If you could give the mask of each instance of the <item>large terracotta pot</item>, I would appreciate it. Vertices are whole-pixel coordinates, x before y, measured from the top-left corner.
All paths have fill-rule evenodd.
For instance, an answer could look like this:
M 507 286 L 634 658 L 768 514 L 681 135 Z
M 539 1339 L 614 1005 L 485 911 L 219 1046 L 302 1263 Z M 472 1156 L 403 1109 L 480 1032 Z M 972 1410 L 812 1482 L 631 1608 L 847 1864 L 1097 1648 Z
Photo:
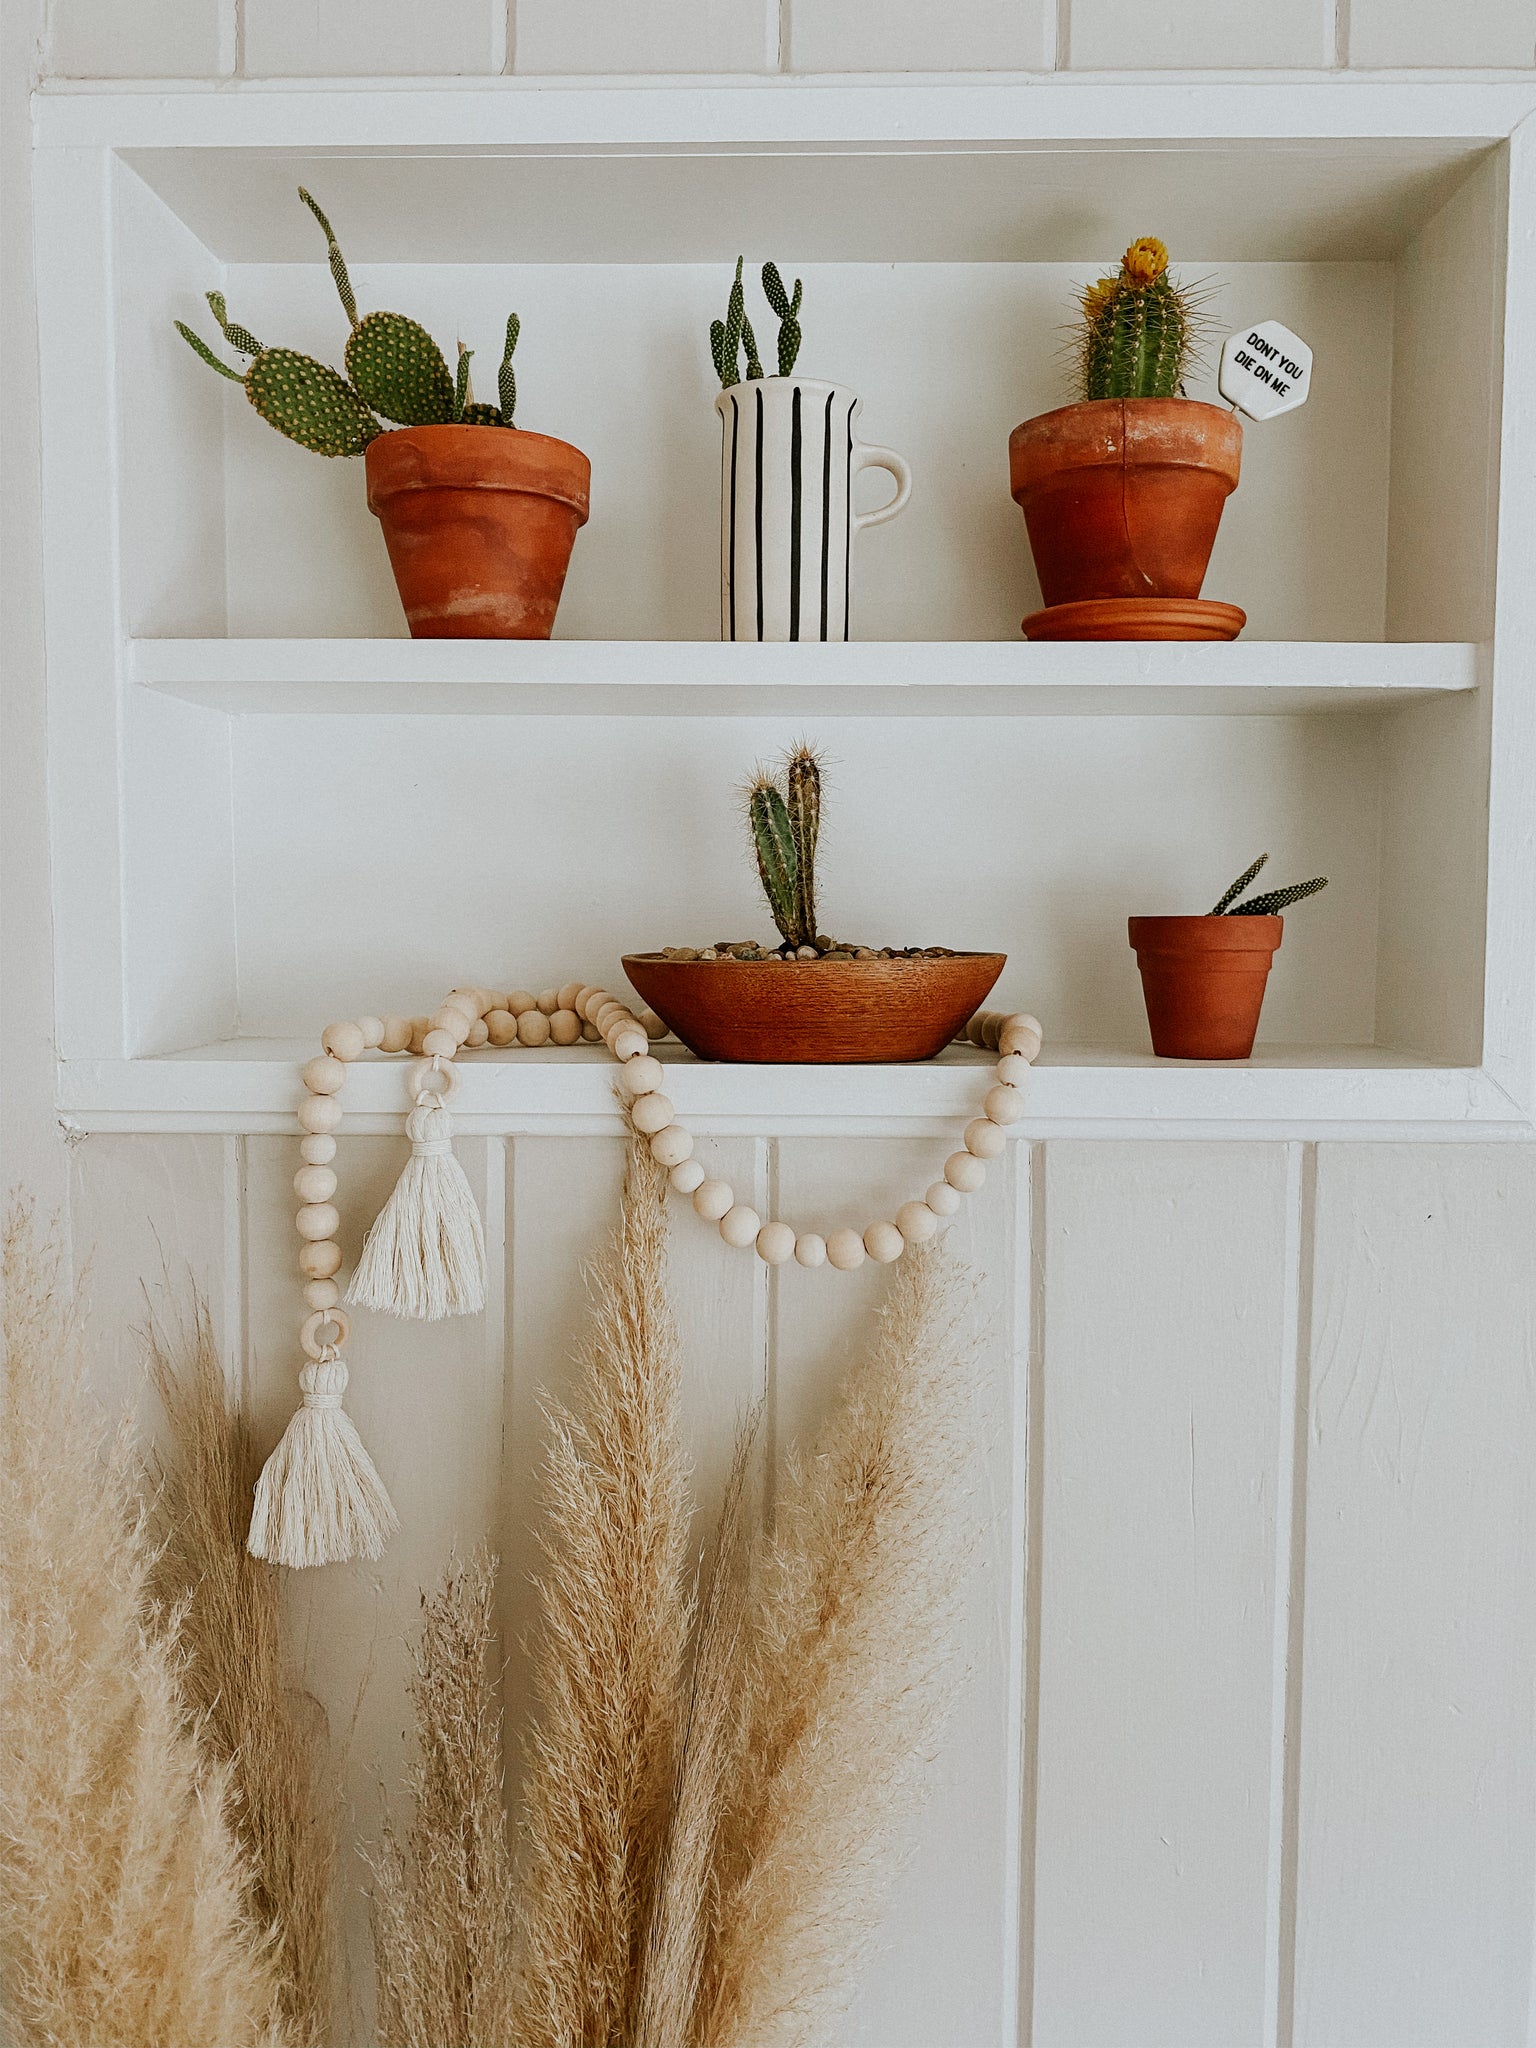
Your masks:
M 1202 402 L 1176 398 L 1088 401 L 1024 421 L 1010 436 L 1011 491 L 1022 509 L 1046 607 L 1103 598 L 1198 598 L 1226 498 L 1239 482 L 1242 433 L 1236 414 Z
M 369 507 L 380 521 L 412 637 L 549 638 L 577 532 L 589 514 L 590 461 L 581 451 L 559 439 L 519 429 L 464 425 L 433 425 L 386 432 L 369 443 L 365 455 Z
M 1006 964 L 1004 954 L 962 954 L 857 961 L 676 961 L 654 954 L 624 956 L 623 967 L 633 987 L 699 1058 L 764 1064 L 907 1062 L 930 1058 L 947 1045 L 981 1005 Z
M 1209 915 L 1129 918 L 1129 942 L 1136 949 L 1154 1052 L 1161 1057 L 1206 1060 L 1244 1059 L 1251 1054 L 1273 953 L 1282 944 L 1282 916 Z

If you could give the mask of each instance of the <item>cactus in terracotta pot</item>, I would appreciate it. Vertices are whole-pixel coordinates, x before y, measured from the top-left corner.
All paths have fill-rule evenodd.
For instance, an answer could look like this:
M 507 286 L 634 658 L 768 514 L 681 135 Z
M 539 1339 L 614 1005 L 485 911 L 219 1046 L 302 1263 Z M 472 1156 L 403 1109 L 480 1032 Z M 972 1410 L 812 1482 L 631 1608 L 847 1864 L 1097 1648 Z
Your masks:
M 1082 399 L 1171 398 L 1178 394 L 1195 353 L 1199 327 L 1196 292 L 1175 282 L 1169 271 L 1167 250 L 1160 239 L 1142 236 L 1126 250 L 1116 275 L 1099 278 L 1082 294 L 1079 375 Z

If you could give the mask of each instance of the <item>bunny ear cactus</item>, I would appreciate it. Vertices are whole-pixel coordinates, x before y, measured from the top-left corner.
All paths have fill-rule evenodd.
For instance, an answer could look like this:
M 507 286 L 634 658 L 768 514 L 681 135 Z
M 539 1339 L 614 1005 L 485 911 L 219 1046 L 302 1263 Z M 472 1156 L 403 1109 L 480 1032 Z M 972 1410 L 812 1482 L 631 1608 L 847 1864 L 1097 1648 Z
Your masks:
M 520 317 L 514 312 L 509 315 L 506 328 L 503 356 L 498 370 L 498 394 L 500 402 L 499 423 L 509 427 L 513 427 L 517 396 L 516 380 L 513 368 L 513 357 L 520 334 Z
M 1267 853 L 1261 855 L 1221 896 L 1209 915 L 1254 916 L 1276 915 L 1291 905 L 1317 893 L 1328 885 L 1328 877 L 1318 877 L 1240 901 L 1243 892 L 1257 876 L 1270 857 Z
M 1197 337 L 1196 296 L 1175 282 L 1169 274 L 1167 249 L 1158 238 L 1147 236 L 1130 244 L 1115 275 L 1098 279 L 1081 297 L 1080 385 L 1085 400 L 1175 397 L 1193 359 Z
M 746 355 L 745 379 L 758 380 L 765 375 L 752 326 L 744 308 L 743 259 L 739 257 L 729 295 L 726 318 L 710 323 L 711 356 L 723 389 L 742 380 L 739 361 L 744 344 Z M 802 339 L 798 316 L 802 295 L 802 281 L 797 279 L 792 296 L 786 292 L 778 267 L 770 261 L 764 267 L 762 275 L 764 294 L 780 322 L 777 347 L 778 375 L 791 375 Z
M 780 323 L 777 348 L 778 374 L 786 377 L 792 373 L 801 343 L 802 335 L 798 317 L 802 294 L 802 280 L 796 279 L 792 298 L 786 292 L 777 264 L 770 260 L 763 266 L 762 279 L 764 294 Z
M 280 432 L 313 451 L 331 457 L 358 455 L 383 429 L 378 416 L 404 426 L 462 423 L 485 426 L 511 426 L 516 395 L 510 364 L 520 324 L 516 315 L 510 316 L 500 381 L 501 407 L 474 403 L 468 386 L 468 351 L 461 346 L 457 380 L 434 340 L 421 324 L 401 314 L 378 310 L 360 319 L 347 266 L 327 215 L 302 186 L 298 193 L 325 233 L 330 271 L 350 327 L 345 353 L 345 376 L 313 358 L 291 350 L 265 348 L 247 328 L 229 320 L 223 293 L 207 293 L 208 304 L 229 346 L 252 360 L 244 374 L 225 363 L 184 321 L 174 323 L 190 347 L 217 373 L 244 386 L 252 406 Z

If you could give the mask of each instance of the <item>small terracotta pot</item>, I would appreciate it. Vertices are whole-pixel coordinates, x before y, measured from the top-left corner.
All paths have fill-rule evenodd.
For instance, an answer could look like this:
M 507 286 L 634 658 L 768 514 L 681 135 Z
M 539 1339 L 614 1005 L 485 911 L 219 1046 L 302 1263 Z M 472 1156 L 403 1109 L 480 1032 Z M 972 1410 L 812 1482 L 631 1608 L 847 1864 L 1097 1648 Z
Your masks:
M 1282 916 L 1210 915 L 1129 918 L 1129 940 L 1137 954 L 1154 1052 L 1160 1057 L 1206 1060 L 1239 1060 L 1251 1055 L 1272 957 L 1283 939 Z
M 1236 414 L 1202 402 L 1176 398 L 1089 401 L 1062 408 L 1023 422 L 1010 435 L 1011 490 L 1023 513 L 1046 607 L 1098 598 L 1199 596 L 1226 497 L 1239 481 L 1242 433 Z
M 948 1044 L 984 1001 L 1006 963 L 1005 954 L 966 954 L 858 961 L 675 961 L 653 953 L 625 957 L 622 964 L 633 987 L 695 1054 L 704 1059 L 767 1064 L 909 1062 L 931 1058 Z
M 517 428 L 435 424 L 386 432 L 369 443 L 365 455 L 368 507 L 379 518 L 412 637 L 549 638 L 577 532 L 589 514 L 590 461 L 581 451 L 561 440 Z

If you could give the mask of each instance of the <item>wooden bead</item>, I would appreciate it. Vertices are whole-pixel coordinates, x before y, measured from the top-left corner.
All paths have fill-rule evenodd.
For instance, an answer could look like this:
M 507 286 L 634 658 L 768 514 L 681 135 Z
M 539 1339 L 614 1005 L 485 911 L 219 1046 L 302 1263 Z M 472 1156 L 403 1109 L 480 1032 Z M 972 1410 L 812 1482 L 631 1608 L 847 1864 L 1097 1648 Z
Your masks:
M 672 1102 L 663 1093 L 653 1092 L 634 1098 L 630 1108 L 631 1121 L 636 1131 L 646 1135 L 653 1135 L 673 1122 L 675 1113 Z
M 649 1040 L 656 1040 L 666 1036 L 669 1028 L 663 1019 L 651 1008 L 642 1008 L 637 1020 L 646 1033 Z
M 702 1184 L 705 1178 L 704 1168 L 696 1158 L 690 1157 L 673 1167 L 669 1175 L 670 1185 L 679 1193 L 691 1196 Z
M 477 1019 L 470 1027 L 464 1041 L 465 1046 L 470 1049 L 478 1049 L 486 1044 L 489 1036 L 488 1027 L 483 1019 Z
M 307 1306 L 313 1311 L 322 1311 L 336 1306 L 340 1299 L 340 1290 L 335 1280 L 328 1278 L 309 1279 L 304 1285 L 303 1294 Z
M 1018 1089 L 999 1083 L 988 1090 L 983 1102 L 983 1110 L 988 1120 L 997 1125 L 1006 1126 L 1019 1121 L 1025 1113 L 1025 1100 Z
M 458 987 L 451 991 L 446 1000 L 448 1004 L 462 1008 L 471 1020 L 482 1016 L 486 1008 L 494 1006 L 488 992 L 478 987 Z
M 620 1083 L 631 1096 L 638 1096 L 659 1090 L 665 1081 L 665 1070 L 661 1062 L 652 1056 L 646 1055 L 628 1060 L 621 1070 Z
M 465 1010 L 451 1005 L 444 1005 L 432 1014 L 428 1036 L 439 1032 L 452 1038 L 452 1051 L 466 1038 L 472 1021 Z
M 557 1045 L 568 1046 L 575 1044 L 581 1036 L 581 1021 L 573 1009 L 567 1006 L 558 1007 L 550 1019 L 551 1040 Z
M 510 1011 L 503 1008 L 492 1009 L 485 1020 L 490 1044 L 504 1048 L 517 1040 L 517 1020 Z
M 940 1180 L 930 1186 L 925 1195 L 925 1204 L 939 1217 L 951 1216 L 957 1213 L 961 1205 L 960 1192 L 946 1180 Z
M 584 984 L 578 989 L 574 1006 L 584 1021 L 591 1021 L 592 1009 L 597 1002 L 607 1000 L 607 992 L 596 985 Z
M 548 1042 L 550 1034 L 550 1020 L 536 1008 L 528 1008 L 518 1015 L 517 1034 L 520 1044 L 529 1047 L 541 1047 Z
M 1017 1087 L 1025 1083 L 1031 1072 L 1031 1062 L 1022 1053 L 1014 1052 L 1005 1055 L 998 1061 L 996 1070 L 998 1082 Z
M 307 1164 L 324 1165 L 334 1159 L 337 1149 L 336 1139 L 328 1133 L 310 1133 L 300 1141 L 300 1156 Z
M 592 1020 L 605 1035 L 619 1025 L 630 1023 L 633 1019 L 625 1006 L 611 999 L 595 1012 Z
M 719 1221 L 734 1205 L 734 1192 L 729 1183 L 715 1179 L 705 1179 L 693 1193 L 693 1205 L 697 1214 L 707 1221 Z
M 359 1058 L 367 1044 L 361 1025 L 354 1022 L 340 1022 L 328 1026 L 322 1035 L 322 1044 L 327 1052 L 336 1059 L 345 1063 Z
M 898 1208 L 895 1219 L 895 1226 L 907 1244 L 925 1243 L 936 1235 L 939 1219 L 925 1201 L 907 1201 Z
M 611 1043 L 614 1056 L 619 1062 L 634 1061 L 645 1055 L 650 1042 L 643 1030 L 636 1023 L 625 1023 L 614 1032 Z
M 1001 1030 L 1006 1018 L 998 1013 L 986 1013 L 983 1022 L 982 1044 L 987 1049 L 996 1051 Z
M 975 1192 L 985 1183 L 986 1167 L 982 1161 L 966 1151 L 960 1151 L 950 1156 L 945 1165 L 945 1179 L 951 1187 L 963 1193 Z
M 999 1035 L 998 1050 L 1004 1054 L 1017 1053 L 1032 1061 L 1038 1054 L 1043 1043 L 1043 1032 L 1038 1020 L 1028 1013 L 1019 1013 L 1006 1020 Z
M 309 1095 L 298 1107 L 297 1115 L 300 1126 L 309 1133 L 332 1133 L 338 1128 L 342 1120 L 341 1104 L 333 1097 L 324 1095 Z
M 987 1020 L 985 1012 L 977 1012 L 970 1020 L 965 1029 L 964 1035 L 970 1044 L 979 1048 L 985 1044 L 984 1033 L 985 1025 Z
M 557 1009 L 575 1011 L 577 998 L 583 985 L 573 980 L 561 986 L 557 993 Z
M 795 1254 L 796 1236 L 791 1226 L 781 1221 L 769 1221 L 759 1229 L 755 1241 L 757 1254 L 767 1265 L 778 1266 L 789 1260 Z
M 308 1241 L 301 1245 L 298 1262 L 301 1275 L 310 1280 L 329 1279 L 339 1270 L 342 1257 L 339 1244 L 333 1241 Z
M 838 1270 L 851 1271 L 862 1265 L 866 1256 L 866 1247 L 859 1233 L 849 1227 L 832 1230 L 826 1237 L 826 1256 L 829 1263 Z
M 736 1204 L 731 1207 L 719 1221 L 719 1231 L 723 1240 L 734 1248 L 745 1249 L 755 1244 L 761 1225 L 758 1213 L 748 1205 Z
M 983 1116 L 972 1121 L 965 1127 L 964 1138 L 965 1147 L 973 1156 L 983 1159 L 998 1157 L 1006 1147 L 1007 1141 L 1004 1130 Z
M 334 1196 L 337 1186 L 337 1175 L 328 1165 L 306 1164 L 295 1173 L 292 1185 L 295 1194 L 303 1204 L 327 1203 Z
M 358 1020 L 358 1028 L 362 1035 L 365 1049 L 377 1049 L 381 1047 L 384 1035 L 384 1020 L 378 1017 L 366 1016 Z
M 559 994 L 556 989 L 551 988 L 540 992 L 537 998 L 537 1006 L 541 1013 L 547 1017 L 552 1016 L 560 1006 Z
M 592 1023 L 584 1022 L 582 1028 L 582 1038 L 584 1042 L 595 1044 L 602 1042 L 602 1035 Z
M 429 1057 L 452 1058 L 458 1049 L 459 1040 L 454 1030 L 436 1026 L 425 1034 L 422 1044 L 423 1053 Z
M 507 997 L 505 1008 L 518 1019 L 524 1014 L 537 1008 L 537 998 L 526 990 L 517 989 L 510 992 Z
M 691 1155 L 694 1144 L 693 1136 L 684 1126 L 669 1124 L 651 1136 L 650 1149 L 653 1158 L 661 1165 L 670 1168 L 680 1164 Z
M 410 1019 L 392 1015 L 383 1019 L 383 1030 L 380 1048 L 387 1053 L 400 1053 L 407 1050 L 410 1037 Z
M 797 1263 L 806 1268 L 818 1268 L 826 1263 L 828 1253 L 826 1239 L 819 1234 L 813 1232 L 800 1234 L 795 1240 L 794 1255 Z
M 901 1232 L 893 1222 L 879 1221 L 868 1226 L 863 1235 L 863 1241 L 867 1254 L 878 1263 L 889 1264 L 900 1258 L 906 1247 L 906 1242 Z
M 297 1211 L 296 1227 L 301 1239 L 320 1241 L 333 1237 L 340 1224 L 339 1213 L 334 1204 L 328 1201 L 306 1204 Z
M 307 1061 L 301 1069 L 301 1079 L 306 1089 L 314 1096 L 334 1095 L 343 1087 L 347 1071 L 340 1060 L 324 1054 Z

